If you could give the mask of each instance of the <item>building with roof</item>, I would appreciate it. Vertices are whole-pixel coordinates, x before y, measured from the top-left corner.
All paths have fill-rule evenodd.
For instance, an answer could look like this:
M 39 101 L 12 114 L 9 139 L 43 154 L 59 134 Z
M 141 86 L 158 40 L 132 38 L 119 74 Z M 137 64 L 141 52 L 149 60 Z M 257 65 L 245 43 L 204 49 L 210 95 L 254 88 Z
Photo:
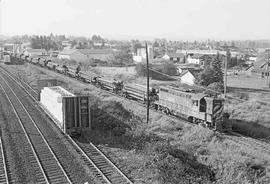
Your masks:
M 89 62 L 92 60 L 97 60 L 106 61 L 112 57 L 113 55 L 113 50 L 111 49 L 69 49 L 61 51 L 58 55 L 58 58 L 61 59 L 74 60 L 78 62 Z
M 141 57 L 142 60 L 146 60 L 146 48 L 144 47 L 140 47 L 142 48 L 137 48 L 136 52 L 137 54 L 135 55 Z M 149 59 L 153 59 L 154 58 L 153 47 L 152 45 L 148 45 L 147 49 L 148 51 L 148 57 Z
M 181 53 L 167 53 L 162 57 L 164 60 L 168 60 L 177 62 L 184 63 L 185 61 L 184 62 L 185 54 Z
M 190 85 L 194 85 L 195 84 L 196 76 L 197 78 L 199 71 L 200 73 L 200 70 L 196 70 L 186 69 L 188 70 L 183 70 L 180 75 L 179 77 L 181 82 L 182 83 Z
M 44 49 L 26 49 L 23 53 L 24 55 L 29 56 L 44 56 L 48 54 L 46 50 Z

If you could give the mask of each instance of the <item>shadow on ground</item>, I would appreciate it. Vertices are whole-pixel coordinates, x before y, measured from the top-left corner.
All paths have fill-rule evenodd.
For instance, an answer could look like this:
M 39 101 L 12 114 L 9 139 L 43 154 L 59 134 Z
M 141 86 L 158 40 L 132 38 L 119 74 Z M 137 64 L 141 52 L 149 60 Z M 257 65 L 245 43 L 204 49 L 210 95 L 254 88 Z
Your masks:
M 253 138 L 260 138 L 258 139 L 269 138 L 270 136 L 270 128 L 259 124 L 256 122 L 252 122 L 236 119 L 232 119 L 232 125 L 233 131 L 240 133 L 246 136 L 249 136 Z

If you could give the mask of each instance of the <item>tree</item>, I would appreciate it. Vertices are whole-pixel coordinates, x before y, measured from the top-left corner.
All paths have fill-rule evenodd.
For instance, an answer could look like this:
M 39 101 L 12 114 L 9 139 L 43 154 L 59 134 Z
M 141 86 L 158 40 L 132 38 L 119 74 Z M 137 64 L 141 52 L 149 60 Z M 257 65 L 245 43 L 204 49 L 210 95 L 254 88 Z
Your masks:
M 223 75 L 222 66 L 222 62 L 220 58 L 219 53 L 212 61 L 211 65 L 207 65 L 203 71 L 199 73 L 198 78 L 194 82 L 200 85 L 207 86 L 213 83 L 219 83 L 223 84 Z
M 198 78 L 196 78 L 195 83 L 203 86 L 207 86 L 212 83 L 215 82 L 213 72 L 214 74 L 214 71 L 212 67 L 208 66 L 203 70 L 203 71 L 199 73 Z
M 133 64 L 133 57 L 129 50 L 127 49 L 119 51 L 115 53 L 114 52 L 112 59 L 111 58 L 111 63 L 115 65 L 128 65 Z
M 223 64 L 221 60 L 220 61 L 220 57 L 218 53 L 217 56 L 214 60 L 213 59 L 212 66 L 214 72 L 213 74 L 214 82 L 222 82 L 223 84 L 223 77 L 222 64 Z

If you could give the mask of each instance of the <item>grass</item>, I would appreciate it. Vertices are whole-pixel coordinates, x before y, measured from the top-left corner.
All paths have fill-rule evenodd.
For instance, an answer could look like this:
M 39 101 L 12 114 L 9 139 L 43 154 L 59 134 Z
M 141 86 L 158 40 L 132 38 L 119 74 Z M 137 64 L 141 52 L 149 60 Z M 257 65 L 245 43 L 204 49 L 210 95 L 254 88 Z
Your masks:
M 251 75 L 247 75 L 243 74 L 237 75 L 238 76 L 231 75 L 227 77 L 228 85 L 228 86 L 233 87 L 247 88 L 262 89 L 270 89 L 266 82 L 268 80 L 265 78 L 261 78 L 259 74 L 253 73 Z

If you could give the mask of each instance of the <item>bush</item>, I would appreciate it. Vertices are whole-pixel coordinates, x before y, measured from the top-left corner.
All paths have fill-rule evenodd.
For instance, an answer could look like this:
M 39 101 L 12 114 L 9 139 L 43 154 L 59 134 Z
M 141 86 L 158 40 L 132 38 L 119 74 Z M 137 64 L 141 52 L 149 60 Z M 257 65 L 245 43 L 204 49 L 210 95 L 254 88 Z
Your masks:
M 216 91 L 220 92 L 221 93 L 225 92 L 224 91 L 224 87 L 223 83 L 219 82 L 216 82 L 209 84 L 208 87 L 213 90 Z
M 147 164 L 149 164 L 152 169 L 157 170 L 157 172 L 155 180 L 161 183 L 169 183 L 173 184 L 186 183 L 210 183 L 214 180 L 214 175 L 212 171 L 206 166 L 197 162 L 195 157 L 191 154 L 163 142 L 159 142 L 155 143 L 151 143 L 151 147 L 149 144 L 148 154 L 151 155 L 149 160 Z

